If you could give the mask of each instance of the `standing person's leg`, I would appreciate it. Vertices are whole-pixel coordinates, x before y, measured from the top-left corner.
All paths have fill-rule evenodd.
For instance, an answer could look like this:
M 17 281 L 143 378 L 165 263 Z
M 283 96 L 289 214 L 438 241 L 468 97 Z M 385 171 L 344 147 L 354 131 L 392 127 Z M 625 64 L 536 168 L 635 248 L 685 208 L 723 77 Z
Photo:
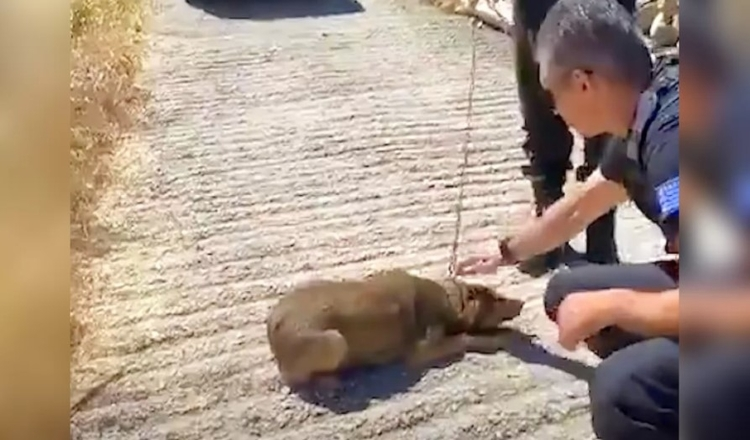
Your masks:
M 573 137 L 564 121 L 554 113 L 551 98 L 540 84 L 538 66 L 534 59 L 534 39 L 541 24 L 555 0 L 514 0 L 513 4 L 515 25 L 514 30 L 516 79 L 524 126 L 527 136 L 522 147 L 530 163 L 522 169 L 525 176 L 531 181 L 535 206 L 535 213 L 538 217 L 549 206 L 562 197 L 567 171 L 571 168 L 570 159 L 573 142 Z M 538 258 L 526 265 L 529 270 L 538 271 L 558 266 L 561 259 L 561 248 Z
M 600 264 L 613 264 L 619 262 L 615 238 L 615 210 L 613 209 L 589 225 L 586 230 L 586 259 L 590 262 Z M 576 169 L 576 180 L 583 183 L 599 165 L 607 148 L 611 148 L 611 143 L 618 140 L 608 135 L 603 135 L 592 138 L 586 139 L 584 147 L 584 163 Z
M 634 14 L 636 9 L 636 0 L 618 0 L 619 3 L 623 6 L 632 14 Z
M 545 312 L 550 319 L 555 321 L 557 309 L 568 295 L 581 292 L 603 290 L 613 288 L 621 288 L 643 290 L 667 290 L 676 288 L 678 283 L 659 265 L 655 263 L 644 263 L 642 264 L 600 265 L 592 264 L 559 271 L 550 280 L 545 291 L 544 302 Z M 618 328 L 610 327 L 586 341 L 590 349 L 600 357 L 605 358 L 614 352 L 637 342 L 643 341 L 643 337 L 630 333 Z
M 679 395 L 680 353 L 678 342 L 664 338 L 656 338 L 633 344 L 613 354 L 602 362 L 598 367 L 589 388 L 592 422 L 595 435 L 602 440 L 678 440 L 680 431 Z M 706 422 L 705 414 L 700 420 Z
M 681 427 L 687 440 L 745 440 L 750 437 L 750 348 L 744 343 L 731 343 L 720 346 L 707 348 L 699 353 L 687 353 L 683 355 L 681 364 L 682 390 L 683 405 Z

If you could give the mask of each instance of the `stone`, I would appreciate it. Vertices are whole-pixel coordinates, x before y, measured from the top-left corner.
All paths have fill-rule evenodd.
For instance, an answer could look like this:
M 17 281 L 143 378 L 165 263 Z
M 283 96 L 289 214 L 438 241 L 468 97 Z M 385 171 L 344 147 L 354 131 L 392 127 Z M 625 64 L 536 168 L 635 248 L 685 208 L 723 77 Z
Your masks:
M 659 8 L 656 2 L 650 2 L 641 7 L 637 11 L 636 16 L 639 27 L 644 34 L 649 34 L 651 26 L 654 20 L 659 13 Z
M 659 48 L 663 47 L 674 46 L 677 44 L 679 37 L 679 33 L 676 27 L 670 24 L 668 24 L 664 13 L 659 13 L 653 22 L 650 29 L 649 35 L 652 40 L 655 47 Z
M 678 0 L 657 0 L 657 4 L 658 6 L 659 12 L 663 13 L 668 20 L 670 20 L 679 13 L 679 4 Z

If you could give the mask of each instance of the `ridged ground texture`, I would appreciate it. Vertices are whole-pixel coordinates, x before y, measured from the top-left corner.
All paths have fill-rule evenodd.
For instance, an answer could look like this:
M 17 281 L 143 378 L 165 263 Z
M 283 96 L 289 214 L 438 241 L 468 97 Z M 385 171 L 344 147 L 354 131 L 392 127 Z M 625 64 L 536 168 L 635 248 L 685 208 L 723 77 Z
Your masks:
M 519 343 L 513 353 L 471 356 L 413 379 L 394 367 L 362 374 L 347 383 L 347 392 L 329 407 L 304 401 L 280 386 L 265 338 L 264 319 L 270 307 L 290 285 L 315 277 L 356 277 L 381 268 L 402 267 L 431 277 L 445 275 L 453 233 L 469 79 L 471 32 L 468 21 L 407 0 L 361 0 L 362 12 L 261 20 L 221 18 L 179 0 L 160 0 L 152 28 L 149 62 L 143 81 L 153 94 L 147 127 L 125 146 L 115 161 L 121 178 L 105 198 L 100 217 L 116 234 L 111 252 L 92 263 L 98 294 L 86 305 L 90 327 L 83 358 L 73 371 L 74 397 L 118 371 L 123 376 L 108 385 L 71 418 L 74 439 L 267 439 L 271 440 L 360 439 L 454 439 L 583 440 L 591 438 L 585 382 L 575 376 L 595 361 L 585 353 L 565 354 L 554 347 L 555 331 L 543 317 L 540 299 L 545 279 L 533 280 L 510 269 L 482 280 L 530 302 L 515 326 L 538 337 L 537 348 Z M 530 188 L 518 169 L 524 162 L 510 42 L 505 36 L 482 30 L 476 36 L 478 58 L 473 139 L 467 174 L 460 254 L 481 250 L 488 237 L 522 224 L 530 213 Z M 619 211 L 618 237 L 624 258 L 644 259 L 659 250 L 658 234 L 629 206 Z M 261 11 L 259 3 L 225 0 L 224 7 Z M 317 8 L 336 6 L 336 0 L 320 1 Z

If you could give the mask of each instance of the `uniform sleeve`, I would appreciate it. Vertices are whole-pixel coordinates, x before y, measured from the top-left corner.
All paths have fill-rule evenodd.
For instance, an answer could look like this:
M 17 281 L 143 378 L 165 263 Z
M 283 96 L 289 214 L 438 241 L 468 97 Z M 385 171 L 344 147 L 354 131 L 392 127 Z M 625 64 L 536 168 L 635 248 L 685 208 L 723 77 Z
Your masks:
M 679 162 L 679 133 L 678 110 L 668 107 L 656 118 L 645 140 L 645 144 L 643 160 L 646 168 L 646 176 L 651 187 L 655 189 L 656 199 L 659 211 L 660 219 L 665 225 L 672 224 L 676 226 L 679 217 L 680 197 Z

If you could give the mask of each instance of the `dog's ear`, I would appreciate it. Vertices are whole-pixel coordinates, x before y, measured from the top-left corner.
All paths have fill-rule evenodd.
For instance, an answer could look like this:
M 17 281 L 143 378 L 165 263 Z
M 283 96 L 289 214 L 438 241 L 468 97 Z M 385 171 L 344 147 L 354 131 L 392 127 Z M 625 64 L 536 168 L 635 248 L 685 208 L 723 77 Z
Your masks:
M 470 328 L 475 325 L 482 311 L 483 305 L 486 301 L 486 297 L 487 293 L 482 291 L 484 287 L 470 284 L 464 284 L 462 287 L 463 293 L 462 297 L 463 309 L 462 314 L 464 320 Z
M 470 328 L 483 330 L 497 328 L 503 321 L 514 318 L 519 315 L 523 306 L 523 301 L 508 298 L 500 294 L 490 287 L 478 285 L 469 285 L 467 288 L 467 297 L 473 298 L 466 301 L 468 310 L 465 315 Z
M 492 302 L 502 298 L 495 292 L 495 290 L 485 286 L 477 285 L 468 285 L 468 296 L 471 300 L 481 302 L 479 303 L 488 302 Z

